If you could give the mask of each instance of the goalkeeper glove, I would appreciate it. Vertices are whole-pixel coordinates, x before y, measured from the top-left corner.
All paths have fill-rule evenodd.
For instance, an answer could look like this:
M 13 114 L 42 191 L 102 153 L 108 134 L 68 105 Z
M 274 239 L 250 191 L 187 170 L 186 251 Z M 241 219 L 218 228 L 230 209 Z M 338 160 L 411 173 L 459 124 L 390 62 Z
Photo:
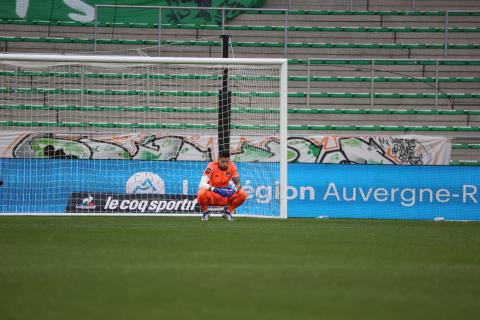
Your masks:
M 229 189 L 227 188 L 223 188 L 211 187 L 211 191 L 212 191 L 218 194 L 223 197 L 229 197 L 232 195 L 229 195 Z
M 228 193 L 227 197 L 229 198 L 234 195 L 237 191 L 238 190 L 234 187 L 230 187 L 226 188 L 228 192 Z

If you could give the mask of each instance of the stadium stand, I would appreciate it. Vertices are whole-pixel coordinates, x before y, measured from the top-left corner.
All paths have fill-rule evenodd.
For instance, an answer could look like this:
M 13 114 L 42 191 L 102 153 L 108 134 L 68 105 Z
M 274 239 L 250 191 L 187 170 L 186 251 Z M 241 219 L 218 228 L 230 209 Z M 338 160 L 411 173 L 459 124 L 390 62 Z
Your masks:
M 480 108 L 480 4 L 475 1 L 379 1 L 355 1 L 267 0 L 266 10 L 249 10 L 224 24 L 183 24 L 159 23 L 88 22 L 25 20 L 0 20 L 0 51 L 7 52 L 126 54 L 135 55 L 140 53 L 149 55 L 219 57 L 221 49 L 220 34 L 227 33 L 232 36 L 231 50 L 234 57 L 287 57 L 289 61 L 289 129 L 296 134 L 319 134 L 327 132 L 342 134 L 375 134 L 416 133 L 454 137 L 454 144 L 452 164 L 473 164 L 468 159 L 480 160 L 479 134 Z M 28 126 L 64 126 L 46 116 L 30 122 L 17 118 L 18 110 L 32 110 L 37 116 L 39 111 L 57 107 L 31 102 L 22 104 L 1 105 L 3 125 Z M 2 87 L 0 92 L 6 94 L 22 90 L 47 93 L 43 88 L 20 88 Z M 102 104 L 94 107 L 77 106 L 102 113 Z M 167 112 L 188 112 L 188 110 L 171 110 Z M 133 94 L 128 92 L 114 93 L 109 94 Z M 87 125 L 105 125 L 100 122 Z M 109 92 L 95 92 L 104 95 Z

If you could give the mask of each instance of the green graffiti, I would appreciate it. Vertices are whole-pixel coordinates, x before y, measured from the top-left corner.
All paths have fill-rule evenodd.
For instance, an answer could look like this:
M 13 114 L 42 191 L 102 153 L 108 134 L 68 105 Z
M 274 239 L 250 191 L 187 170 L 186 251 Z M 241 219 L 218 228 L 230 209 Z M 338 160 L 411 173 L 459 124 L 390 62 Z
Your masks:
M 292 150 L 288 150 L 287 153 L 287 160 L 288 162 L 292 162 L 298 157 L 298 153 L 296 151 Z
M 66 153 L 75 155 L 80 156 L 82 155 L 85 147 L 79 143 L 78 142 L 68 141 L 63 143 L 63 148 Z
M 322 149 L 322 148 L 312 143 L 310 143 L 308 147 L 308 153 L 312 155 L 313 157 L 317 158 L 320 153 Z
M 84 157 L 85 155 L 89 156 L 89 152 L 87 152 L 86 148 L 82 143 L 74 141 L 69 140 L 65 140 L 57 138 L 48 138 L 42 137 L 40 138 L 35 138 L 31 140 L 31 148 L 35 153 L 37 157 L 44 157 L 44 151 L 45 147 L 49 145 L 53 146 L 56 150 L 61 149 L 66 153 L 70 155 L 74 155 L 78 157 Z
M 129 160 L 132 159 L 132 158 L 129 152 L 124 150 L 120 152 L 119 151 L 118 155 L 120 159 L 125 159 Z
M 51 145 L 55 146 L 57 143 L 55 139 L 49 138 L 36 138 L 31 140 L 31 147 L 33 151 L 35 151 L 37 156 L 42 157 L 43 157 L 43 151 L 46 145 Z
M 289 146 L 288 155 L 288 162 L 305 162 L 312 163 L 316 161 L 320 154 L 322 150 L 322 146 L 317 145 L 306 138 L 298 137 L 288 137 L 288 148 Z
M 115 150 L 116 148 L 113 146 L 111 146 L 107 145 L 106 147 L 105 145 L 104 151 L 106 152 L 110 152 Z
M 190 10 L 192 9 L 166 9 L 162 18 L 166 19 L 166 21 L 171 24 L 183 24 L 187 23 L 206 24 L 214 24 L 219 25 L 222 21 L 222 11 L 218 10 L 200 9 Z M 171 6 L 200 7 L 212 7 L 241 8 L 261 7 L 265 5 L 266 0 L 185 0 L 170 0 L 169 2 Z M 227 21 L 238 15 L 241 11 L 229 10 L 225 10 L 225 20 Z
M 266 0 L 82 0 L 76 1 L 50 0 L 48 1 L 4 1 L 0 6 L 0 19 L 14 19 L 60 21 L 74 21 L 84 23 L 92 23 L 95 19 L 95 5 L 130 5 L 209 8 L 215 7 L 231 9 L 225 11 L 225 20 L 231 19 L 242 12 L 234 8 L 241 8 L 264 7 Z M 97 18 L 99 23 L 140 23 L 155 26 L 159 20 L 159 8 L 103 7 L 97 7 Z M 162 24 L 220 24 L 222 20 L 222 11 L 209 9 L 188 9 L 179 8 L 173 9 L 163 8 L 162 13 Z
M 24 158 L 36 157 L 40 158 L 51 157 L 50 152 L 63 152 L 65 157 L 85 159 L 111 159 L 169 161 L 175 160 L 180 161 L 198 161 L 211 160 L 213 153 L 209 142 L 212 137 L 205 137 L 200 141 L 183 136 L 175 136 L 151 135 L 145 138 L 142 134 L 134 133 L 128 136 L 122 135 L 122 145 L 118 145 L 118 137 L 95 136 L 91 137 L 52 133 L 31 133 L 27 135 L 22 132 L 16 137 L 10 137 L 11 142 L 5 141 L 6 145 L 13 145 L 11 157 Z M 288 137 L 287 162 L 315 163 L 319 161 L 323 163 L 400 164 L 408 164 L 408 159 L 391 159 L 382 147 L 390 142 L 383 138 L 341 137 L 335 135 L 335 140 L 330 140 L 332 147 L 337 140 L 340 146 L 336 145 L 328 150 L 323 150 L 324 143 L 317 145 L 317 141 L 326 141 L 325 136 L 317 137 Z M 247 140 L 237 136 L 233 140 L 237 142 L 231 147 L 235 150 L 241 149 L 238 153 L 232 152 L 232 160 L 244 162 L 266 162 L 279 160 L 280 148 L 278 139 L 270 137 L 266 138 Z M 419 157 L 424 157 L 424 153 L 420 153 Z M 424 147 L 425 152 L 432 152 Z M 148 141 L 148 145 L 142 144 Z M 15 145 L 14 141 L 19 141 Z
M 156 154 L 152 152 L 146 151 L 142 151 L 137 158 L 137 159 L 151 161 L 155 160 L 159 160 L 162 153 Z
M 151 135 L 146 137 L 139 143 L 142 145 L 146 145 L 155 141 L 156 140 L 156 136 L 155 135 Z
M 251 161 L 260 161 L 265 160 L 275 155 L 271 152 L 267 150 L 259 148 L 258 147 L 247 144 L 243 144 L 241 148 L 241 152 L 233 155 L 233 161 L 244 161 L 242 162 Z
M 352 138 L 348 139 L 342 139 L 341 142 L 342 145 L 347 146 L 353 148 L 359 148 L 362 144 L 362 142 L 355 138 Z

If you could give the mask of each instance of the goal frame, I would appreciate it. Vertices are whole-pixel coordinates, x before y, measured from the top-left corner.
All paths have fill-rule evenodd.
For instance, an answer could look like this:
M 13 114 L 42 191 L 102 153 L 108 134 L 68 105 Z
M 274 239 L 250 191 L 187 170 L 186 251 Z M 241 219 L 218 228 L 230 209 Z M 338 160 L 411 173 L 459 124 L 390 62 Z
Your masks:
M 134 56 L 94 55 L 71 55 L 49 54 L 0 54 L 0 61 L 44 62 L 75 63 L 97 63 L 120 64 L 192 64 L 213 65 L 217 64 L 226 65 L 276 65 L 280 67 L 279 95 L 280 103 L 279 117 L 280 169 L 280 213 L 279 218 L 283 219 L 287 219 L 288 215 L 287 204 L 287 189 L 288 185 L 287 170 L 287 149 L 288 127 L 288 60 L 279 58 L 203 58 L 181 57 L 156 57 Z M 250 217 L 257 217 L 268 218 L 268 216 L 244 215 Z

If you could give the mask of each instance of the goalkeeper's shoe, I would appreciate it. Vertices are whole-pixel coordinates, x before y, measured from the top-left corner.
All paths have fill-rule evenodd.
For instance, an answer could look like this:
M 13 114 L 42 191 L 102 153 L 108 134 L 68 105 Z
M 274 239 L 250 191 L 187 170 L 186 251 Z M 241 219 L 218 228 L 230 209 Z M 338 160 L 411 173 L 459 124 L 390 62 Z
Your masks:
M 226 210 L 225 210 L 222 216 L 224 218 L 228 221 L 232 221 L 234 220 L 232 214 Z
M 208 221 L 210 212 L 208 211 L 207 211 L 203 213 L 201 220 L 204 221 Z

